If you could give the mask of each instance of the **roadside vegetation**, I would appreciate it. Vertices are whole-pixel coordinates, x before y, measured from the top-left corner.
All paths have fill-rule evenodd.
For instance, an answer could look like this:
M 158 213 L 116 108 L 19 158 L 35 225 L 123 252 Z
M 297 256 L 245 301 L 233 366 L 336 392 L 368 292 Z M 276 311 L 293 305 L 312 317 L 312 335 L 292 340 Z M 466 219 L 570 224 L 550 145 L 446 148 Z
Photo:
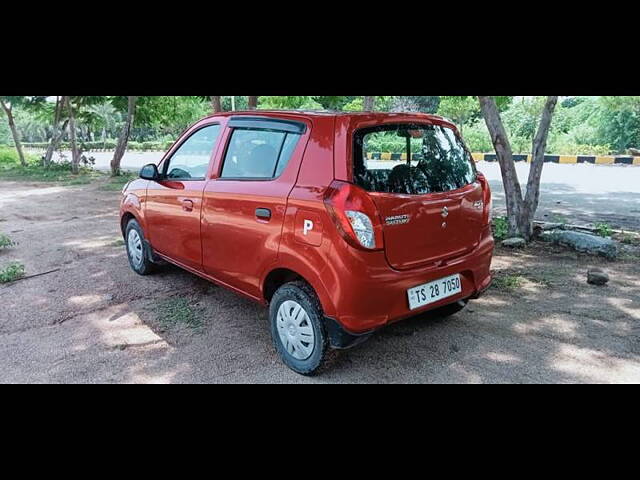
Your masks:
M 23 264 L 17 262 L 13 262 L 3 268 L 0 268 L 0 283 L 9 283 L 18 280 L 24 276 L 25 272 L 25 268 Z
M 10 237 L 4 234 L 0 233 L 0 250 L 7 248 L 9 248 L 15 245 L 15 242 L 12 241 Z
M 96 149 L 113 151 L 110 174 L 114 179 L 101 186 L 106 190 L 120 190 L 131 178 L 120 170 L 121 159 L 127 150 L 166 150 L 190 124 L 208 114 L 225 111 L 271 109 L 321 109 L 337 111 L 368 111 L 437 113 L 452 120 L 462 133 L 470 150 L 479 153 L 495 152 L 503 176 L 507 216 L 495 222 L 497 239 L 519 237 L 529 242 L 533 235 L 533 220 L 538 207 L 545 154 L 590 155 L 617 154 L 640 155 L 640 96 L 576 96 L 570 97 L 460 96 L 102 96 L 0 96 L 3 114 L 0 118 L 0 179 L 52 181 L 71 186 L 89 183 L 101 176 L 92 171 L 93 160 L 89 152 Z M 532 162 L 528 179 L 519 179 L 513 160 L 513 154 L 532 154 Z M 368 147 L 383 152 L 397 153 L 404 147 L 398 138 L 381 136 L 377 144 Z M 53 162 L 54 151 L 70 151 L 69 158 Z M 611 236 L 608 228 L 600 226 L 597 232 L 603 236 Z
M 501 241 L 507 238 L 508 232 L 508 223 L 506 217 L 498 217 L 493 219 L 493 233 L 495 241 Z
M 72 172 L 72 166 L 69 160 L 44 166 L 41 158 L 33 154 L 25 153 L 25 166 L 21 165 L 16 150 L 0 146 L 0 181 L 31 181 L 56 183 L 66 186 L 86 185 L 96 181 L 106 179 L 106 182 L 101 188 L 105 190 L 118 191 L 135 176 L 127 172 L 115 177 L 106 178 L 106 175 L 93 169 L 93 159 L 89 157 L 82 160 L 77 173 Z

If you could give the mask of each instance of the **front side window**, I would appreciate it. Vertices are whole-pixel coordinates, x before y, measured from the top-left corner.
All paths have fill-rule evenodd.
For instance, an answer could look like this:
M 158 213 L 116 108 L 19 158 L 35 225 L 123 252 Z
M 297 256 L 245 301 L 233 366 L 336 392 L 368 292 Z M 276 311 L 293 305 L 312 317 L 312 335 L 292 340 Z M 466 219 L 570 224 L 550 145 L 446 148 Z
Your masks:
M 171 157 L 166 168 L 166 178 L 176 180 L 197 180 L 204 179 L 206 175 L 216 142 L 220 133 L 220 125 L 209 125 L 197 131 L 186 140 L 174 153 Z
M 476 175 L 475 166 L 469 153 L 452 129 L 436 125 L 418 125 L 405 124 L 374 127 L 358 131 L 355 136 L 354 182 L 368 191 L 419 195 L 440 192 L 445 192 L 461 188 L 475 181 Z
M 221 178 L 234 179 L 273 179 L 281 175 L 288 163 L 300 138 L 299 134 L 288 132 L 262 129 L 238 128 L 233 131 L 225 157 Z

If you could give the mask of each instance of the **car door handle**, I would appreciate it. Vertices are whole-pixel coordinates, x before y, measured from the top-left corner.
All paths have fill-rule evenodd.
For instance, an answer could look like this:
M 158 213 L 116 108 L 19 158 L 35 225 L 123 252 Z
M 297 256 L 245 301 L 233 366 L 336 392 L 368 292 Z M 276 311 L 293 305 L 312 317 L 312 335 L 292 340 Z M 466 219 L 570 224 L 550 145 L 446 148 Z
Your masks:
M 265 221 L 269 221 L 271 219 L 272 213 L 270 209 L 264 208 L 259 208 L 255 211 L 257 219 Z
M 184 211 L 191 212 L 193 211 L 194 205 L 193 201 L 189 200 L 183 200 L 182 203 L 182 207 Z

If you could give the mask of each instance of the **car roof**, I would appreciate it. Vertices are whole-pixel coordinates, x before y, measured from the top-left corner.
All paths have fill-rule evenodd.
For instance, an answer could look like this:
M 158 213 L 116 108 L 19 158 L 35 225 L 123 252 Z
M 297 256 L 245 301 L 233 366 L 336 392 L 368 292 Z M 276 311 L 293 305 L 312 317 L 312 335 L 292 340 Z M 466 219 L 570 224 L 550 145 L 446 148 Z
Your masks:
M 408 117 L 413 117 L 417 120 L 424 120 L 448 123 L 455 128 L 453 122 L 441 116 L 430 114 L 414 112 L 363 112 L 349 111 L 345 112 L 341 111 L 317 110 L 253 110 L 247 111 L 219 112 L 206 118 L 225 116 L 267 116 L 277 118 L 288 118 L 297 117 L 302 118 L 325 117 L 352 117 L 356 118 L 360 117 L 377 118 L 381 120 L 387 120 L 399 117 L 406 119 Z

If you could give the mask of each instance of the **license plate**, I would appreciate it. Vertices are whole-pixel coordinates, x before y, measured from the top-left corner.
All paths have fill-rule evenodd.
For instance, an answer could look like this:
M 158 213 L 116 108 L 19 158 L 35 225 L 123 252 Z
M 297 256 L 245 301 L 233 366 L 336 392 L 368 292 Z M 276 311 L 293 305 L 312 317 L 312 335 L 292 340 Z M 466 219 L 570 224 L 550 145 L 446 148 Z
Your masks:
M 462 292 L 460 275 L 457 274 L 431 282 L 412 288 L 407 291 L 408 295 L 410 309 L 413 310 L 438 301 L 455 295 Z

